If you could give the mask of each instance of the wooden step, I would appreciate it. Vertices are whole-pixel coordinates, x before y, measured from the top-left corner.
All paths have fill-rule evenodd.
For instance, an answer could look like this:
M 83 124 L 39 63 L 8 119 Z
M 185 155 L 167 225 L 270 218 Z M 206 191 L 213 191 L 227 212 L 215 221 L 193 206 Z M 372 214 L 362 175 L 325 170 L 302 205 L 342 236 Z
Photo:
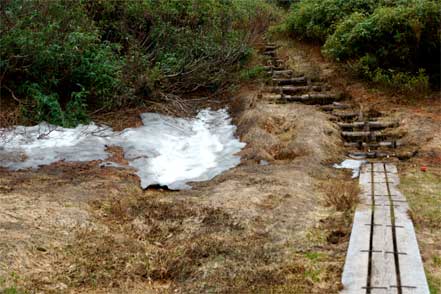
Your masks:
M 272 57 L 276 57 L 276 52 L 274 51 L 265 51 L 263 54 L 263 55 Z
M 297 102 L 310 105 L 318 104 L 321 105 L 328 104 L 334 101 L 337 101 L 341 98 L 337 95 L 328 93 L 315 93 L 313 94 L 306 94 L 298 96 L 284 96 L 280 99 L 280 103 L 288 103 Z
M 281 87 L 275 86 L 277 87 L 269 87 L 268 90 L 273 93 L 277 93 L 286 95 L 287 96 L 292 95 L 296 95 L 305 94 L 311 91 L 316 91 L 320 92 L 321 91 L 321 87 L 301 86 L 285 86 Z
M 345 122 L 338 122 L 337 125 L 341 128 L 345 130 L 350 129 L 361 129 L 366 128 L 370 130 L 376 130 L 388 128 L 398 127 L 400 125 L 396 122 L 386 122 L 372 121 L 368 121 L 366 122 L 349 122 L 351 123 Z
M 288 70 L 283 68 L 273 68 L 273 69 L 272 73 L 273 77 L 279 77 L 279 78 L 283 77 L 288 78 L 292 76 L 293 75 L 293 71 L 292 70 Z
M 348 156 L 355 159 L 372 158 L 388 158 L 395 157 L 401 160 L 405 160 L 414 157 L 417 153 L 416 149 L 412 151 L 391 152 L 381 151 L 359 152 L 350 152 L 349 151 Z
M 334 118 L 330 120 L 340 120 L 349 121 L 353 121 L 359 118 L 360 112 L 350 111 L 347 112 L 334 112 L 331 114 L 335 117 Z
M 364 148 L 379 148 L 383 147 L 392 148 L 396 148 L 402 145 L 401 144 L 401 143 L 397 141 L 382 141 L 375 143 L 369 143 L 358 141 L 360 142 L 345 142 L 344 145 L 345 147 Z
M 337 102 L 335 102 L 332 104 L 320 106 L 320 108 L 322 111 L 329 112 L 338 109 L 348 109 L 352 107 L 350 105 L 344 104 Z
M 344 131 L 342 132 L 341 133 L 342 137 L 346 139 L 344 140 L 355 142 L 353 141 L 373 142 L 377 142 L 381 141 L 398 139 L 400 136 L 396 134 L 390 132 L 382 131 Z
M 357 159 L 374 158 L 383 158 L 396 157 L 396 153 L 387 152 L 377 151 L 371 151 L 369 152 L 348 152 L 348 156 L 351 158 Z
M 302 85 L 307 85 L 307 81 L 306 77 L 302 76 L 301 77 L 291 78 L 273 78 L 272 81 L 280 86 L 292 85 L 296 85 L 298 86 Z
M 279 46 L 275 45 L 266 45 L 264 49 L 266 51 L 273 51 L 279 48 Z

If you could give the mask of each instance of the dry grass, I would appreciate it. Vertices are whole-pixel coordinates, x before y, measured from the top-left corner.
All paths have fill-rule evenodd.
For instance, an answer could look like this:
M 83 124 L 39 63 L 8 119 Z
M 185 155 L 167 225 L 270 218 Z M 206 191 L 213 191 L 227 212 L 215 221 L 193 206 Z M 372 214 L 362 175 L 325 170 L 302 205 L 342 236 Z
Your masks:
M 328 207 L 332 207 L 338 211 L 342 212 L 349 211 L 353 211 L 356 207 L 359 201 L 359 192 L 360 192 L 358 183 L 355 181 L 350 182 L 334 180 L 332 183 L 328 183 L 324 184 L 323 189 L 325 193 L 324 205 Z
M 430 288 L 432 294 L 437 294 L 441 293 L 441 192 L 441 169 L 435 165 L 428 165 L 428 171 L 424 173 L 413 167 L 407 167 L 401 178 L 400 190 L 404 193 L 409 203 L 410 209 L 409 213 L 415 225 L 419 244 Z
M 318 224 L 301 243 L 277 242 L 270 234 L 252 229 L 250 224 L 221 209 L 202 206 L 187 200 L 172 200 L 157 193 L 153 196 L 136 189 L 117 199 L 94 201 L 92 212 L 108 230 L 90 228 L 76 229 L 73 241 L 66 247 L 60 248 L 59 257 L 54 265 L 55 271 L 49 284 L 37 275 L 27 280 L 24 288 L 34 291 L 45 291 L 49 293 L 58 293 L 53 285 L 65 285 L 76 292 L 99 293 L 98 289 L 105 289 L 103 293 L 132 293 L 134 285 L 149 284 L 155 293 L 251 293 L 337 293 L 344 256 L 348 233 L 341 234 L 334 228 L 344 227 L 340 216 L 333 216 Z M 249 221 L 259 224 L 260 220 L 257 218 Z M 157 283 L 168 287 L 154 288 Z

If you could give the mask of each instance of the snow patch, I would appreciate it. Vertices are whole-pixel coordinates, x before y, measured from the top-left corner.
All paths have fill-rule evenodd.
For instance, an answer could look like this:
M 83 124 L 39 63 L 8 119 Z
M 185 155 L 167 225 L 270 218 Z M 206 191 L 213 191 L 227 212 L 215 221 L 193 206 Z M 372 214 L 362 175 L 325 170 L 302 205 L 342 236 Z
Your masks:
M 109 155 L 106 151 L 107 146 L 114 145 L 122 147 L 124 151 L 124 156 L 128 161 L 130 166 L 136 169 L 137 173 L 141 180 L 141 187 L 146 188 L 151 185 L 157 184 L 167 186 L 171 189 L 187 189 L 191 187 L 186 182 L 209 180 L 226 170 L 234 167 L 240 163 L 240 157 L 235 155 L 246 145 L 234 137 L 236 128 L 232 123 L 226 109 L 216 111 L 203 110 L 193 119 L 175 118 L 155 113 L 145 113 L 141 115 L 144 126 L 126 129 L 121 132 L 113 132 L 110 128 L 93 124 L 87 125 L 81 125 L 73 129 L 69 129 L 53 126 L 45 123 L 31 127 L 18 126 L 10 130 L 0 130 L 4 134 L 3 143 L 0 149 L 0 165 L 13 170 L 38 167 L 62 160 L 67 161 L 77 161 L 106 160 Z
M 360 169 L 363 164 L 367 162 L 366 160 L 362 160 L 346 159 L 340 164 L 334 164 L 333 167 L 339 169 L 343 168 L 346 169 L 352 169 L 352 178 L 356 178 L 359 177 L 360 171 Z

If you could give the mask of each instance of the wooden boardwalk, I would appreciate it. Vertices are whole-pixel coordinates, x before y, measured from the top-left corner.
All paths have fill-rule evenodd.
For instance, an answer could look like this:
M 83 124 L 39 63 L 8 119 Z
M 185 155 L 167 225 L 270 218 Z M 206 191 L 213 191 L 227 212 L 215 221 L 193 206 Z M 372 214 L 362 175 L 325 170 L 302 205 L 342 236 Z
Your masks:
M 369 163 L 362 166 L 359 182 L 361 188 L 360 203 L 356 210 L 342 280 L 344 288 L 340 293 L 345 294 L 430 294 L 412 222 L 407 213 L 408 205 L 405 198 L 398 190 L 399 179 L 396 166 L 390 163 Z

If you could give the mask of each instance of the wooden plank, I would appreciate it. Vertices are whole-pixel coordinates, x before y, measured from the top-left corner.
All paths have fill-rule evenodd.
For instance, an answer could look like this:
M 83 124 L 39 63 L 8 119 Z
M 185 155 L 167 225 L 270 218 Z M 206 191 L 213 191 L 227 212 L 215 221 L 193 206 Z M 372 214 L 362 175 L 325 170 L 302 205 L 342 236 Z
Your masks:
M 396 236 L 398 248 L 398 251 L 406 254 L 399 254 L 400 274 L 402 285 L 407 287 L 402 288 L 402 294 L 430 294 L 420 253 L 413 224 L 407 212 L 408 211 L 408 207 L 407 203 L 401 203 L 401 206 L 395 208 L 395 222 L 398 227 L 396 229 Z M 391 194 L 404 199 L 404 197 L 398 189 L 399 179 L 396 166 L 391 164 L 386 164 L 386 170 L 388 171 L 389 187 Z
M 398 293 L 398 289 L 389 287 L 392 285 L 397 285 L 395 262 L 394 261 L 394 253 L 393 238 L 391 226 L 391 210 L 389 197 L 377 197 L 374 216 L 376 226 L 374 226 L 373 245 L 371 279 L 371 287 L 375 287 L 371 291 L 372 294 L 387 294 Z M 374 195 L 387 195 L 388 193 L 385 174 L 380 172 L 374 173 Z M 379 171 L 383 168 L 383 164 L 377 162 L 374 166 L 374 170 Z
M 415 234 L 413 225 L 407 213 L 400 211 L 395 213 L 397 226 L 398 225 L 402 226 L 402 228 L 397 228 L 396 235 L 399 251 L 405 252 L 405 255 L 399 255 L 400 271 L 401 280 L 403 286 L 410 286 L 416 288 L 403 288 L 403 294 L 428 294 L 430 293 L 427 282 Z
M 361 167 L 360 178 L 360 203 L 355 214 L 352 232 L 342 279 L 344 287 L 341 293 L 345 294 L 366 293 L 367 279 L 369 264 L 369 254 L 361 255 L 357 250 L 366 252 L 369 247 L 371 229 L 370 225 L 361 226 L 362 222 L 369 224 L 371 220 L 372 210 L 370 206 L 373 187 L 375 203 L 374 211 L 373 242 L 371 261 L 370 294 L 430 294 L 422 263 L 412 222 L 407 214 L 408 206 L 403 196 L 397 188 L 399 181 L 396 166 L 392 164 L 374 163 L 376 164 L 366 164 Z M 401 283 L 400 292 L 398 288 L 398 276 Z M 399 275 L 397 275 L 396 260 L 398 261 Z M 395 222 L 392 221 L 392 212 L 395 217 Z
M 344 289 L 340 292 L 343 294 L 355 294 L 364 293 L 363 288 L 367 285 L 368 265 L 368 252 L 363 252 L 369 249 L 370 226 L 365 225 L 370 223 L 372 210 L 366 207 L 362 209 L 359 209 L 355 212 L 353 225 L 344 267 L 343 271 L 342 282 Z
M 349 244 L 342 276 L 342 283 L 344 287 L 340 293 L 345 294 L 357 294 L 367 292 L 362 288 L 367 286 L 368 269 L 369 265 L 369 254 L 365 250 L 369 250 L 370 234 L 371 227 L 367 225 L 371 223 L 372 210 L 370 205 L 359 204 L 355 213 Z M 361 202 L 369 202 L 371 192 L 369 183 L 370 179 L 370 173 L 366 171 L 366 165 L 362 165 L 359 180 L 361 189 L 360 198 Z

